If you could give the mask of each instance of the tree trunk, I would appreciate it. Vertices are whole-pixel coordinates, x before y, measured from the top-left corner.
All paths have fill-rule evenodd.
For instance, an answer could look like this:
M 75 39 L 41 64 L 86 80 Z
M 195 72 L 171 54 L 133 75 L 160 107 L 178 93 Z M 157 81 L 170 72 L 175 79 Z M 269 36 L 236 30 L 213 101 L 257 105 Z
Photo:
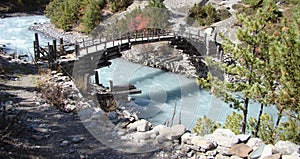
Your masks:
M 279 125 L 280 121 L 282 117 L 283 109 L 280 109 L 278 115 L 275 127 L 276 129 Z
M 244 134 L 245 134 L 246 130 L 247 121 L 248 109 L 249 98 L 246 98 L 244 102 L 243 116 L 242 127 L 241 133 Z
M 259 128 L 260 126 L 261 118 L 260 118 L 262 114 L 264 106 L 265 105 L 261 103 L 260 111 L 258 117 L 257 123 L 255 127 L 255 129 L 254 136 L 257 137 L 258 137 Z

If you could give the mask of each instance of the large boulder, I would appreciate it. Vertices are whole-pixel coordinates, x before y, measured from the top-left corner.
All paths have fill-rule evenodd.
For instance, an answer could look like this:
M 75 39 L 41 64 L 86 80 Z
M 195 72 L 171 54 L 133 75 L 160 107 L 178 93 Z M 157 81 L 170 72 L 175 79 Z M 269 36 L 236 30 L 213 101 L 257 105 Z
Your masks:
M 192 137 L 191 142 L 193 145 L 201 148 L 206 150 L 207 151 L 212 149 L 215 148 L 215 145 L 210 141 L 204 138 L 199 136 L 194 136 L 196 137 Z
M 139 141 L 140 140 L 146 140 L 150 139 L 150 135 L 148 133 L 142 132 L 136 132 L 132 134 L 131 133 L 132 138 L 133 138 Z
M 256 159 L 260 158 L 265 148 L 265 144 L 261 144 L 260 147 L 259 147 L 252 152 L 249 157 L 252 159 Z
M 150 130 L 151 128 L 151 123 L 145 120 L 146 119 L 142 119 L 140 120 L 139 120 L 135 122 L 128 125 L 127 127 L 129 131 L 135 131 L 135 130 L 140 132 L 144 132 Z
M 196 134 L 192 134 L 189 132 L 187 132 L 185 133 L 181 136 L 181 140 L 183 144 L 184 143 L 187 144 L 192 145 L 191 141 L 194 136 L 195 138 Z
M 219 145 L 230 148 L 234 145 L 238 143 L 239 141 L 238 137 L 229 129 L 217 129 L 217 131 L 216 129 L 212 135 L 213 141 L 217 143 Z
M 279 154 L 274 154 L 267 156 L 262 159 L 280 159 L 281 157 L 281 155 Z
M 236 155 L 242 158 L 244 158 L 248 157 L 249 154 L 253 149 L 249 146 L 243 143 L 239 143 L 241 144 L 237 144 L 232 147 L 231 146 L 230 152 L 234 155 Z
M 184 125 L 175 125 L 170 128 L 171 127 L 164 127 L 159 130 L 159 135 L 163 136 L 169 140 L 175 140 L 182 136 L 184 134 L 186 130 Z
M 252 147 L 254 151 L 262 145 L 264 145 L 264 142 L 259 138 L 253 138 L 249 139 L 249 141 L 247 143 L 248 146 Z
M 296 144 L 289 141 L 278 141 L 275 145 L 275 146 L 282 155 L 289 155 L 296 151 L 297 152 L 299 151 L 300 147 L 299 145 L 296 145 Z
M 274 149 L 276 149 L 276 147 L 270 144 L 269 144 L 265 146 L 262 153 L 260 158 L 264 158 L 268 156 L 271 156 L 273 153 Z

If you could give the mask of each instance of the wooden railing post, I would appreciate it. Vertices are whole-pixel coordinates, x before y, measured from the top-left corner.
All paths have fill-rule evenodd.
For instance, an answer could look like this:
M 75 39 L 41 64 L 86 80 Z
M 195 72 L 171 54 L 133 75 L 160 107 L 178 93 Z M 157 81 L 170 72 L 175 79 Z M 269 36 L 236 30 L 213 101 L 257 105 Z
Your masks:
M 75 54 L 77 58 L 79 55 L 79 48 L 80 50 L 78 42 L 76 40 L 75 45 Z
M 95 72 L 95 84 L 100 85 L 99 75 L 97 69 Z
M 49 63 L 53 62 L 53 45 L 50 45 L 48 42 L 48 59 Z
M 35 33 L 35 39 L 36 53 L 37 59 L 40 59 L 40 49 L 39 42 L 38 33 Z
M 122 46 L 122 33 L 121 32 L 119 33 L 120 39 L 121 42 L 120 42 Z
M 53 40 L 53 53 L 54 59 L 56 62 L 57 57 L 57 53 L 56 40 Z
M 130 43 L 130 33 L 129 32 L 127 33 L 128 43 Z
M 63 38 L 60 38 L 60 54 L 63 55 L 64 53 L 64 45 Z

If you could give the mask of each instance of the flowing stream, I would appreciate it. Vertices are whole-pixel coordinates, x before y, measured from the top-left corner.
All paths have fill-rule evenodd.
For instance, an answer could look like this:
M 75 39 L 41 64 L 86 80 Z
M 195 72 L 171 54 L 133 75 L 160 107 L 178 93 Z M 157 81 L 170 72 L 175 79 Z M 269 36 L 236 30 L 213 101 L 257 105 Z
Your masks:
M 29 27 L 35 23 L 46 23 L 50 21 L 49 19 L 44 16 L 25 16 L 21 17 L 15 17 L 0 19 L 0 47 L 5 49 L 8 53 L 27 54 L 30 58 L 30 60 L 33 55 L 33 51 L 34 31 L 28 29 Z M 45 47 L 48 41 L 49 43 L 51 39 L 40 34 L 39 33 L 40 45 Z
M 154 124 L 160 124 L 171 120 L 175 111 L 175 113 L 173 124 L 181 122 L 183 124 L 190 130 L 194 127 L 198 117 L 202 117 L 205 115 L 214 120 L 223 123 L 225 120 L 227 115 L 231 114 L 233 110 L 225 103 L 211 96 L 209 92 L 200 89 L 196 84 L 194 79 L 189 79 L 179 75 L 165 72 L 161 70 L 132 63 L 122 59 L 115 59 L 110 67 L 103 68 L 99 71 L 100 81 L 106 86 L 108 86 L 109 80 L 113 80 L 115 85 L 131 84 L 135 85 L 138 89 L 142 90 L 142 94 L 131 96 L 135 99 L 131 103 L 127 105 L 128 109 L 132 109 L 136 111 L 140 112 L 139 116 L 149 120 Z M 17 17 L 0 19 L 0 46 L 5 45 L 5 49 L 11 52 L 16 52 L 19 54 L 33 54 L 33 49 L 34 31 L 28 30 L 29 26 L 35 23 L 42 23 L 49 22 L 49 19 L 43 16 L 27 16 L 25 17 Z M 251 103 L 249 107 L 249 111 L 250 116 L 257 117 L 259 109 L 259 103 Z M 273 107 L 268 107 L 264 110 L 275 118 L 276 116 L 276 109 Z M 51 39 L 41 36 L 40 41 L 41 45 L 46 45 Z

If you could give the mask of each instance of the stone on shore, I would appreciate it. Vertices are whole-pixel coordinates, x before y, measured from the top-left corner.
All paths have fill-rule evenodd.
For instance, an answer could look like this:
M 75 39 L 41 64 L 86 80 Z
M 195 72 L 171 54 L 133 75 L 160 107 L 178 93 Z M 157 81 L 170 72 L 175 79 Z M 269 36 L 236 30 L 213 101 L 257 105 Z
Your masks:
M 239 143 L 241 144 L 237 144 L 232 147 L 231 146 L 230 152 L 234 155 L 236 155 L 242 158 L 248 157 L 249 154 L 253 149 L 249 146 L 243 143 Z
M 147 131 L 151 129 L 151 123 L 145 120 L 146 119 L 142 119 L 140 120 L 139 120 L 135 122 L 128 125 L 127 127 L 129 131 L 136 131 L 143 132 Z
M 184 125 L 175 125 L 170 128 L 171 127 L 165 127 L 159 130 L 159 134 L 163 136 L 169 140 L 175 140 L 182 136 L 186 130 Z
M 215 146 L 211 141 L 210 141 L 204 138 L 199 136 L 196 136 L 191 139 L 191 143 L 195 146 L 197 146 L 201 148 L 207 150 L 205 151 L 210 150 L 216 147 Z
M 299 145 L 296 145 L 296 144 L 289 141 L 278 141 L 275 145 L 275 146 L 282 155 L 290 155 L 294 152 L 296 151 L 297 152 L 299 151 L 300 147 Z
M 217 143 L 219 145 L 230 148 L 231 147 L 239 142 L 239 140 L 237 136 L 229 129 L 217 129 L 217 131 L 216 129 L 212 135 L 213 141 Z

